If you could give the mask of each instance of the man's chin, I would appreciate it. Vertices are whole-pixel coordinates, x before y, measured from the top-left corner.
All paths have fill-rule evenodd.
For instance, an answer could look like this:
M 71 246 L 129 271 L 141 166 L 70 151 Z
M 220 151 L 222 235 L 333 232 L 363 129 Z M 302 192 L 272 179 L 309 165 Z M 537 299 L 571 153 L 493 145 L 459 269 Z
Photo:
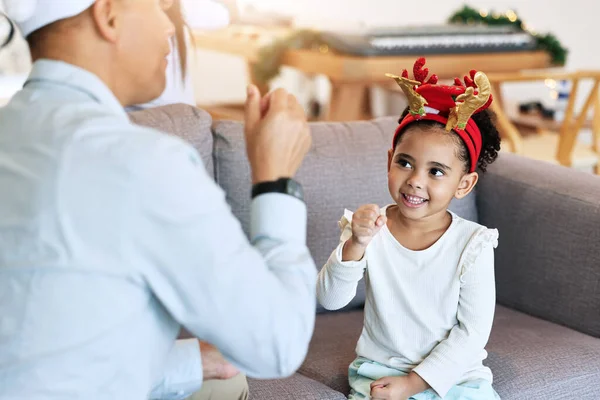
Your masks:
M 162 85 L 160 88 L 158 87 L 150 93 L 149 87 L 144 87 L 142 93 L 141 91 L 136 94 L 139 96 L 134 96 L 134 102 L 131 106 L 149 103 L 157 99 L 161 96 L 164 91 L 166 86 Z

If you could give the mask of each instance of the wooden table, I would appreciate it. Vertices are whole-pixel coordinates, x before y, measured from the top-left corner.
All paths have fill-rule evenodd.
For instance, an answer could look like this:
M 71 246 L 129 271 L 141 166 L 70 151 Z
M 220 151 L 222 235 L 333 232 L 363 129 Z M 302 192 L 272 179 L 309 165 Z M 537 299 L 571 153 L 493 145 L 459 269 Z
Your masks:
M 370 117 L 368 101 L 368 87 L 392 81 L 385 77 L 385 73 L 400 74 L 403 68 L 412 69 L 416 56 L 400 56 L 360 57 L 334 53 L 326 45 L 316 50 L 289 49 L 283 56 L 282 65 L 294 68 L 306 74 L 322 74 L 328 77 L 332 84 L 332 92 L 330 106 L 324 119 L 336 121 L 358 120 Z M 482 70 L 488 73 L 501 72 L 505 73 L 516 72 L 521 70 L 546 68 L 550 66 L 550 59 L 547 53 L 542 51 L 524 52 L 472 54 L 427 55 L 427 67 L 442 79 L 465 75 L 470 69 Z M 195 32 L 194 39 L 196 48 L 210 50 L 244 57 L 249 66 L 257 62 L 259 50 L 264 46 L 293 32 L 288 28 L 267 28 L 252 26 L 233 25 L 225 29 L 211 32 Z

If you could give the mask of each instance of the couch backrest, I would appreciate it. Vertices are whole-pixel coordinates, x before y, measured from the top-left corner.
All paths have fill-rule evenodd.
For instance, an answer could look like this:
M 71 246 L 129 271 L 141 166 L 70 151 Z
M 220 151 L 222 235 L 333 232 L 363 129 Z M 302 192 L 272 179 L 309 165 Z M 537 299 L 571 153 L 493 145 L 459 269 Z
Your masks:
M 180 104 L 176 104 L 144 110 L 130 112 L 129 115 L 131 121 L 137 124 L 149 127 L 163 132 L 172 134 L 181 138 L 189 142 L 199 153 L 209 174 L 214 177 L 214 165 L 212 156 L 213 148 L 213 137 L 211 131 L 212 118 L 207 112 L 190 106 Z
M 387 186 L 387 154 L 397 122 L 395 118 L 384 118 L 368 122 L 334 123 L 311 123 L 313 144 L 297 175 L 297 179 L 303 184 L 308 210 L 308 233 L 307 242 L 319 270 L 339 242 L 340 231 L 337 224 L 345 208 L 352 210 L 363 204 L 370 203 L 385 205 L 391 202 Z M 215 176 L 219 185 L 226 191 L 228 201 L 235 215 L 239 218 L 247 234 L 249 226 L 250 194 L 250 170 L 246 155 L 243 134 L 243 127 L 240 122 L 215 122 L 213 129 L 214 141 Z M 476 220 L 475 194 L 451 205 L 451 209 L 465 218 Z M 355 300 L 346 308 L 361 306 L 365 298 L 363 281 L 360 283 Z
M 497 300 L 501 304 L 578 330 L 600 338 L 600 178 L 594 175 L 509 154 L 502 154 L 485 175 L 479 185 L 478 209 L 481 222 L 487 226 L 497 228 L 500 234 L 499 245 L 495 252 Z

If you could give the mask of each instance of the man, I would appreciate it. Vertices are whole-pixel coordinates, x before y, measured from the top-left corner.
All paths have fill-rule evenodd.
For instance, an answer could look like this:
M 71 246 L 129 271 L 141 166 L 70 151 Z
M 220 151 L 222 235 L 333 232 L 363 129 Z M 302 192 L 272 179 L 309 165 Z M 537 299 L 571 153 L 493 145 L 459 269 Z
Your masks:
M 245 132 L 253 183 L 251 242 L 247 241 L 222 192 L 205 171 L 197 153 L 187 144 L 171 136 L 130 124 L 122 107 L 148 102 L 164 90 L 166 59 L 173 28 L 163 10 L 169 5 L 157 0 L 3 0 L 7 14 L 14 19 L 27 39 L 35 65 L 24 87 L 0 113 L 0 399 L 182 399 L 197 391 L 203 379 L 231 377 L 238 370 L 257 378 L 273 378 L 291 375 L 305 358 L 314 323 L 316 269 L 305 244 L 306 212 L 299 185 L 291 179 L 311 144 L 305 115 L 294 97 L 280 89 L 262 99 L 254 86 L 248 89 Z M 198 338 L 217 347 L 231 366 L 209 344 L 200 349 L 198 340 L 174 342 L 181 325 Z

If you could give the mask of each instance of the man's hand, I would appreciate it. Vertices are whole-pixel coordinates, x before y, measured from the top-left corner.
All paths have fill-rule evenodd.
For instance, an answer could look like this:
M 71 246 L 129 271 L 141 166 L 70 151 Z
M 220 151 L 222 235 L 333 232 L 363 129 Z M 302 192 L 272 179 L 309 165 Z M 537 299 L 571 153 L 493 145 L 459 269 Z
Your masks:
M 276 180 L 283 177 L 293 177 L 309 149 L 311 144 L 311 138 L 307 121 L 304 111 L 294 96 L 282 89 L 278 89 L 262 98 L 258 90 L 254 85 L 249 85 L 245 109 L 245 136 L 248 158 L 251 166 L 253 183 Z
M 208 380 L 221 379 L 219 380 L 229 379 L 239 374 L 239 372 L 235 367 L 225 360 L 217 348 L 205 342 L 199 341 L 202 360 L 203 372 L 203 380 Z
M 412 371 L 409 375 L 400 377 L 386 377 L 378 380 L 371 383 L 371 396 L 372 400 L 406 400 L 411 397 L 428 389 L 429 385 L 417 374 Z
M 352 217 L 352 236 L 344 245 L 342 252 L 342 261 L 359 261 L 363 256 L 366 248 L 372 239 L 387 222 L 386 216 L 380 215 L 380 210 L 379 206 L 372 204 L 360 206 Z

